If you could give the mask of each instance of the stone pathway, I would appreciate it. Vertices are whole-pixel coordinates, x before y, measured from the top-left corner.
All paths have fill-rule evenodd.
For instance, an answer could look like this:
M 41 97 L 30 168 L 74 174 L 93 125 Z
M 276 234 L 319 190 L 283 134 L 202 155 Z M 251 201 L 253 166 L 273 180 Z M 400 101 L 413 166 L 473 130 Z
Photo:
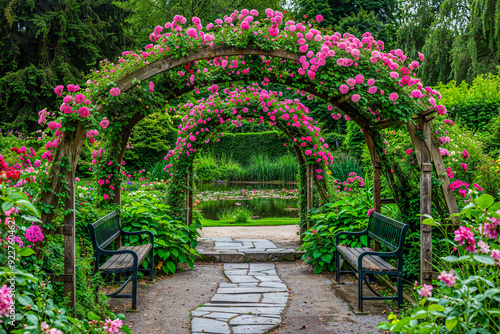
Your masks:
M 214 262 L 236 263 L 249 262 L 267 262 L 294 261 L 302 257 L 303 252 L 299 252 L 292 248 L 279 248 L 271 241 L 264 239 L 242 239 L 222 238 L 199 238 L 197 250 L 201 254 L 199 261 Z
M 235 334 L 265 333 L 278 327 L 282 323 L 281 314 L 286 306 L 289 296 L 288 289 L 277 274 L 274 263 L 224 263 L 224 273 L 232 283 L 220 283 L 217 292 L 213 297 L 210 302 L 200 306 L 192 312 L 192 332 L 197 334 L 206 333 Z M 269 242 L 265 243 L 261 238 L 251 242 L 254 247 L 259 246 L 265 248 L 274 244 Z M 234 247 L 234 243 L 239 243 L 243 246 L 243 242 L 250 241 L 236 241 L 228 242 L 219 246 Z

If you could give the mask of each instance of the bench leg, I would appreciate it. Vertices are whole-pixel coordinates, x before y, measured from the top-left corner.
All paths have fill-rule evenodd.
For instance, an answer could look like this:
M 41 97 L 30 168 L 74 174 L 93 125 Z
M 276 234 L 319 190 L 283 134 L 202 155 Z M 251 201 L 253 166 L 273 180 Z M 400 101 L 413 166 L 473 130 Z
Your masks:
M 152 282 L 153 278 L 154 264 L 154 248 L 152 247 L 150 251 L 150 279 Z
M 339 279 L 340 277 L 340 264 L 339 253 L 337 249 L 335 252 L 336 269 L 336 279 L 337 283 L 340 283 Z
M 132 296 L 132 309 L 135 310 L 137 309 L 137 283 L 138 273 L 138 269 L 136 266 L 133 271 L 133 276 L 132 281 L 133 279 Z
M 403 303 L 403 280 L 402 275 L 398 275 L 397 280 L 397 293 L 398 299 L 397 297 L 398 304 L 398 308 L 401 308 Z
M 363 271 L 359 271 L 358 276 L 358 310 L 361 312 L 363 312 L 363 297 L 362 299 L 363 287 L 364 275 Z

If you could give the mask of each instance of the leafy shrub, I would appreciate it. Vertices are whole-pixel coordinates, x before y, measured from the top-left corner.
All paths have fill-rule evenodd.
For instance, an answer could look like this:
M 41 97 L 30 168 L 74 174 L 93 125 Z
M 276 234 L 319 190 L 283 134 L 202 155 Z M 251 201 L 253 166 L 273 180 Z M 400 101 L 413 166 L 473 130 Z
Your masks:
M 494 198 L 486 193 L 471 200 L 469 204 L 458 214 L 451 215 L 462 225 L 454 233 L 454 240 L 444 239 L 448 247 L 448 256 L 442 257 L 437 267 L 442 271 L 433 285 L 422 285 L 418 291 L 421 298 L 419 305 L 410 314 L 399 319 L 392 313 L 389 317 L 390 322 L 382 322 L 378 327 L 394 333 L 442 333 L 445 328 L 452 333 L 496 333 L 500 331 L 500 290 L 497 286 L 500 282 L 500 272 L 498 268 L 500 261 L 500 240 L 498 234 L 500 227 L 500 202 L 494 203 Z M 422 222 L 440 229 L 445 236 L 449 225 L 439 223 L 436 219 L 429 217 Z M 414 287 L 418 287 L 417 281 Z
M 250 218 L 254 215 L 254 210 L 247 207 L 243 207 L 237 206 L 239 207 L 223 209 L 217 212 L 217 216 L 220 220 L 225 221 L 230 221 L 238 224 L 242 224 L 247 223 Z
M 170 211 L 168 205 L 162 203 L 156 194 L 152 194 L 144 193 L 128 200 L 130 201 L 123 206 L 121 220 L 122 228 L 126 231 L 135 231 L 148 230 L 152 232 L 155 238 L 154 257 L 157 264 L 157 268 L 161 269 L 166 273 L 175 273 L 178 263 L 186 263 L 192 268 L 197 254 L 195 249 L 199 235 L 197 228 L 202 228 L 197 224 L 192 224 L 188 226 L 184 223 L 180 221 L 172 219 L 168 214 Z M 133 235 L 131 236 L 125 236 L 122 242 L 125 246 L 150 243 L 149 236 L 145 235 Z M 149 256 L 143 261 L 143 267 L 147 268 L 149 264 Z
M 218 180 L 221 176 L 221 175 L 218 169 L 218 163 L 215 157 L 209 154 L 201 155 L 195 160 L 194 168 L 193 167 L 197 180 L 202 182 Z
M 367 225 L 367 218 L 366 213 L 371 206 L 366 203 L 361 196 L 356 196 L 350 197 L 342 195 L 342 199 L 334 203 L 325 204 L 323 213 L 312 216 L 311 219 L 315 221 L 312 228 L 305 232 L 304 242 L 300 249 L 305 251 L 302 258 L 310 267 L 314 273 L 321 273 L 323 270 L 334 271 L 335 267 L 335 238 L 338 232 L 345 231 L 360 231 L 365 229 Z M 356 247 L 367 246 L 367 241 L 366 236 L 356 239 L 351 238 L 347 236 L 341 236 L 339 242 L 350 247 Z
M 163 160 L 161 160 L 154 164 L 150 171 L 150 180 L 166 180 L 170 179 L 170 172 L 165 171 L 164 169 L 167 163 Z

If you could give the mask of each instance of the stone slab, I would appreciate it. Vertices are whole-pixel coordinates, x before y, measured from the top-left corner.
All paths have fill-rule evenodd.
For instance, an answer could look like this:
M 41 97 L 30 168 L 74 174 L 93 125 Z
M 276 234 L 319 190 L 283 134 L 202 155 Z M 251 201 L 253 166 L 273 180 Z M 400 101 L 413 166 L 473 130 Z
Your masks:
M 276 306 L 268 307 L 256 307 L 230 306 L 226 307 L 222 306 L 203 306 L 197 309 L 201 311 L 217 312 L 232 313 L 245 314 L 268 315 L 266 314 L 273 315 L 280 315 L 283 309 L 282 307 L 274 307 Z
M 230 287 L 226 288 L 222 288 L 222 287 L 217 290 L 217 293 L 231 294 L 252 293 L 258 293 L 279 292 L 286 292 L 287 290 L 286 288 L 282 288 L 280 289 L 276 288 L 256 287 L 242 287 L 232 288 Z
M 223 265 L 224 270 L 245 269 L 247 269 L 249 268 L 249 264 L 239 263 L 227 263 Z
M 221 262 L 236 263 L 243 263 L 244 261 L 244 253 L 238 252 L 221 252 L 220 256 L 220 260 Z
M 230 280 L 234 283 L 247 283 L 258 282 L 260 281 L 251 276 L 245 276 L 231 275 L 227 275 L 228 279 Z
M 288 302 L 289 294 L 287 293 L 265 293 L 262 298 L 261 303 L 276 304 L 285 304 Z
M 237 316 L 238 314 L 233 313 L 217 312 L 213 312 L 204 316 L 204 317 L 213 318 L 217 320 L 226 321 Z
M 223 303 L 258 303 L 261 299 L 261 294 L 228 294 L 217 293 L 211 300 L 212 303 L 220 302 Z
M 191 327 L 193 332 L 213 333 L 222 334 L 230 334 L 231 332 L 229 325 L 227 322 L 220 321 L 212 319 L 196 317 L 192 319 Z
M 241 315 L 232 319 L 229 321 L 230 325 L 276 325 L 281 323 L 281 319 L 276 318 L 264 317 L 252 315 L 248 315 L 244 314 L 246 315 Z
M 269 261 L 269 253 L 265 252 L 245 252 L 245 260 L 249 262 L 264 262 Z
M 233 334 L 255 334 L 266 333 L 271 330 L 278 326 L 276 325 L 244 325 L 240 326 L 236 326 L 232 328 L 233 330 Z

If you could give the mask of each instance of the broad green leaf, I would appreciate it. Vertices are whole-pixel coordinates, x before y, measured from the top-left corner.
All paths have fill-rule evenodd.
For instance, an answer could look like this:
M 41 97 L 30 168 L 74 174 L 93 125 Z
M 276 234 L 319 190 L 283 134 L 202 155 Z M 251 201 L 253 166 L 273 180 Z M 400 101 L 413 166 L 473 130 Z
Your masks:
M 446 319 L 445 324 L 447 329 L 450 330 L 454 328 L 458 323 L 458 319 L 455 317 L 450 317 Z
M 99 321 L 100 319 L 94 312 L 90 311 L 87 314 L 88 321 L 89 320 Z
M 29 256 L 35 253 L 33 250 L 34 249 L 28 248 L 24 248 L 18 253 L 19 255 L 24 257 Z
M 166 264 L 168 269 L 171 273 L 175 273 L 176 267 L 177 266 L 173 263 L 175 262 L 169 261 Z
M 494 202 L 494 197 L 488 194 L 484 194 L 480 196 L 478 200 L 478 206 L 483 209 L 486 209 L 490 207 Z
M 495 260 L 491 257 L 487 255 L 473 255 L 473 258 L 477 261 L 486 264 L 490 265 L 494 265 L 495 264 Z
M 438 304 L 432 304 L 428 306 L 427 310 L 430 311 L 436 311 L 441 312 L 445 310 L 445 307 Z

